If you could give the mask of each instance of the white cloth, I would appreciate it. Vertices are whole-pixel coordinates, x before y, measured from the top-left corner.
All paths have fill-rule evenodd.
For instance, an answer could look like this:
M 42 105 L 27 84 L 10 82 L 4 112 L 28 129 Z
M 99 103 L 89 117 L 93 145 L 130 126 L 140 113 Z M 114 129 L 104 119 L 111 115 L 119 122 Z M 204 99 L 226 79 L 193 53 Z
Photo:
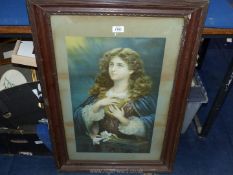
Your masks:
M 129 119 L 129 123 L 128 125 L 124 125 L 120 124 L 118 128 L 121 133 L 128 135 L 133 135 L 142 137 L 145 136 L 145 127 L 143 121 L 141 120 L 137 117 L 130 117 Z
M 93 104 L 88 104 L 90 105 L 86 105 L 82 110 L 82 116 L 88 130 L 89 130 L 93 123 L 93 122 L 98 121 L 104 118 L 104 111 L 105 110 L 101 109 L 97 112 L 93 112 Z
M 128 91 L 123 92 L 119 93 L 116 93 L 111 90 L 113 89 L 109 89 L 106 93 L 106 96 L 112 98 L 117 97 L 115 98 L 125 99 L 129 97 L 128 92 Z

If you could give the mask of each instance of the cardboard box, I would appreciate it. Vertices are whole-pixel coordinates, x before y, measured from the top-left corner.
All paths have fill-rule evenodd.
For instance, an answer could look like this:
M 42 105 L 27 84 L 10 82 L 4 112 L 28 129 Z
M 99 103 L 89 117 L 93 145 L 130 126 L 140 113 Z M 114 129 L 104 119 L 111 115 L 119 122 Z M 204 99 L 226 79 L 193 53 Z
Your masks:
M 13 51 L 11 62 L 16 64 L 27 65 L 25 66 L 37 67 L 36 61 L 35 54 L 33 54 L 33 42 L 31 41 L 25 41 L 17 40 L 15 47 Z

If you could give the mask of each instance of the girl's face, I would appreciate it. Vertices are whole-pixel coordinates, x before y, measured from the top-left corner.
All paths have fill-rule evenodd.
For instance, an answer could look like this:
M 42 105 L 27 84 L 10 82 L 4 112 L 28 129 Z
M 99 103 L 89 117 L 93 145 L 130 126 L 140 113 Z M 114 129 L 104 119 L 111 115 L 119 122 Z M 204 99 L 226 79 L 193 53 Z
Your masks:
M 114 81 L 121 80 L 125 79 L 128 80 L 130 76 L 133 72 L 132 70 L 129 70 L 127 63 L 123 61 L 120 57 L 116 56 L 114 57 L 113 57 L 109 63 L 109 72 L 110 78 Z

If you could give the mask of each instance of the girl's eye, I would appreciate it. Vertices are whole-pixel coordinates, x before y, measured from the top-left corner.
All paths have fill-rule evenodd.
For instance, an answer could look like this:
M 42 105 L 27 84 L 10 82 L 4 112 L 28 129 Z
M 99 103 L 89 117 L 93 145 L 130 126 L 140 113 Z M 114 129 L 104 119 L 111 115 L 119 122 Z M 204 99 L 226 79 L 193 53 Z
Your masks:
M 124 67 L 124 65 L 120 63 L 118 63 L 117 66 L 120 67 Z
M 115 64 L 112 62 L 110 62 L 109 65 L 109 67 L 113 67 L 114 65 L 118 67 L 124 67 L 125 65 L 121 63 L 115 63 Z

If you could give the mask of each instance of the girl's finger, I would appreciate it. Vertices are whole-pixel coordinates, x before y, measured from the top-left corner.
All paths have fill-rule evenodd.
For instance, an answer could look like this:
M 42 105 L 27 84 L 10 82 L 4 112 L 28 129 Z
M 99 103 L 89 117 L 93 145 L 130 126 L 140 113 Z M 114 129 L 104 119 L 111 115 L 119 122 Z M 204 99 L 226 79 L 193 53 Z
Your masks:
M 110 105 L 109 108 L 110 112 L 113 113 L 115 109 L 114 109 L 113 105 Z
M 119 110 L 118 106 L 114 105 L 112 105 L 115 110 Z
M 119 103 L 119 100 L 115 99 L 116 98 L 111 98 L 111 101 L 117 103 Z

